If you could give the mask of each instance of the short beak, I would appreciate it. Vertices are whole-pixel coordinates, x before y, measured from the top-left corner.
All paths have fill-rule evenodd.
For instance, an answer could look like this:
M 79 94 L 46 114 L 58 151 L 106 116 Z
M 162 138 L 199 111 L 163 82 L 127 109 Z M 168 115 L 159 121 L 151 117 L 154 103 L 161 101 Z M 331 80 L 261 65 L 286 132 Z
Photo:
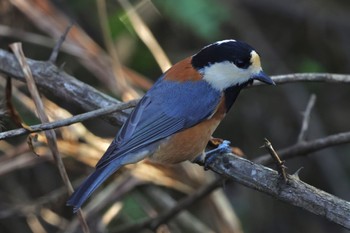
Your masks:
M 260 72 L 254 75 L 253 74 L 252 80 L 258 80 L 264 83 L 271 85 L 276 85 L 274 81 L 267 75 L 262 71 L 260 71 Z

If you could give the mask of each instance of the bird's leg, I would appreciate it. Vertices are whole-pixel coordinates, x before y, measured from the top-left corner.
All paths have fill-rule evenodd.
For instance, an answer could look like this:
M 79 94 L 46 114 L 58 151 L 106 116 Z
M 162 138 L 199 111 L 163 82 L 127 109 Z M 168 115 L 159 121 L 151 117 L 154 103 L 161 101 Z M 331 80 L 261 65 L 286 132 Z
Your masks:
M 212 162 L 214 158 L 218 155 L 222 153 L 230 153 L 232 152 L 232 148 L 230 146 L 230 141 L 226 140 L 223 140 L 217 147 L 217 148 L 204 152 L 193 160 L 194 163 L 197 163 L 204 166 L 205 169 L 208 169 L 209 166 Z
M 208 144 L 209 148 L 212 147 L 216 148 L 221 144 L 223 143 L 224 139 L 218 138 L 213 138 L 213 137 L 209 140 Z M 244 153 L 243 152 L 240 148 L 236 147 L 231 147 L 232 153 L 240 157 L 244 157 Z
M 230 144 L 231 142 L 227 140 L 223 140 L 218 146 L 216 149 L 212 149 L 212 150 L 206 152 L 205 154 L 204 163 L 204 167 L 207 169 L 210 164 L 212 163 L 213 159 L 220 154 L 225 153 L 231 153 L 232 151 L 232 147 L 231 149 Z

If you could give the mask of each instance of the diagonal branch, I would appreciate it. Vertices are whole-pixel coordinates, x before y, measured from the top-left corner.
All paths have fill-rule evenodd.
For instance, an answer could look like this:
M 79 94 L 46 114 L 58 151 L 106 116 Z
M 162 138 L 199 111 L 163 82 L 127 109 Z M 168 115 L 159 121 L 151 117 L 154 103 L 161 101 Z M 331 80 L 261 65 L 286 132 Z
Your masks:
M 52 122 L 49 122 L 30 126 L 29 128 L 20 128 L 0 133 L 0 140 L 31 133 L 47 130 L 53 129 L 65 126 L 84 121 L 90 119 L 107 115 L 112 113 L 134 107 L 139 100 L 133 100 L 126 103 L 123 103 L 95 110 L 81 114 L 65 119 Z
M 42 93 L 49 98 L 56 99 L 56 103 L 68 102 L 73 108 L 88 111 L 121 103 L 121 102 L 98 91 L 94 88 L 69 75 L 52 63 L 45 61 L 38 61 L 30 59 L 26 59 L 29 66 L 33 74 L 34 79 Z M 24 77 L 20 67 L 12 53 L 0 49 L 0 72 L 4 73 L 21 81 L 24 81 Z M 124 112 L 105 116 L 104 118 L 114 125 L 120 125 L 125 121 L 127 114 Z M 57 101 L 58 99 L 62 101 Z
M 272 196 L 277 199 L 298 207 L 315 214 L 319 215 L 348 229 L 350 229 L 350 203 L 305 183 L 299 179 L 297 175 L 288 176 L 288 183 L 281 181 L 279 174 L 275 171 L 261 165 L 256 164 L 250 161 L 232 154 L 221 154 L 220 156 L 216 156 L 211 165 L 209 165 L 210 169 L 219 174 L 246 186 Z
M 37 112 L 41 122 L 48 123 L 49 119 L 45 112 L 45 109 L 38 90 L 32 75 L 30 68 L 27 63 L 23 52 L 21 43 L 16 43 L 9 45 L 14 52 L 23 73 L 25 77 L 28 88 L 29 91 L 36 107 Z M 49 147 L 58 168 L 61 177 L 67 189 L 69 194 L 73 194 L 73 187 L 70 181 L 58 149 L 56 135 L 54 130 L 46 130 L 45 133 Z M 81 211 L 77 212 L 84 233 L 89 233 L 90 231 L 85 219 Z
M 129 225 L 122 227 L 116 231 L 117 233 L 138 232 L 143 229 L 147 228 L 153 230 L 151 231 L 156 231 L 159 226 L 166 223 L 179 213 L 187 208 L 191 205 L 199 201 L 205 197 L 209 194 L 214 190 L 222 186 L 225 179 L 223 178 L 217 178 L 216 180 L 205 186 L 200 189 L 193 194 L 179 201 L 175 207 L 161 214 L 156 217 L 144 220 L 137 223 Z

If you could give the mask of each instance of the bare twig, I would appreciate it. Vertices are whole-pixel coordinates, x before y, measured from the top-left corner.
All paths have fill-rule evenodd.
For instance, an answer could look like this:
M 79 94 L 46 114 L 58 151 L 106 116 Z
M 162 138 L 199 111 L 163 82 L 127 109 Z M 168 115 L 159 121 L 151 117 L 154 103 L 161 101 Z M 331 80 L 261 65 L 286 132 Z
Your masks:
M 273 147 L 271 143 L 268 139 L 265 138 L 263 147 L 265 147 L 267 151 L 268 151 L 275 163 L 278 171 L 280 175 L 283 179 L 286 184 L 288 181 L 287 177 L 286 168 L 284 164 L 284 161 L 281 160 L 276 152 Z
M 340 83 L 350 83 L 350 75 L 344 74 L 319 73 L 294 73 L 296 74 L 276 75 L 272 77 L 275 83 L 278 84 L 283 84 L 299 82 L 303 81 L 304 82 L 319 82 Z M 261 85 L 261 83 L 256 83 L 256 85 Z
M 51 53 L 50 57 L 48 61 L 52 63 L 55 63 L 57 60 L 58 55 L 63 43 L 65 40 L 69 32 L 73 25 L 73 23 L 71 23 L 66 29 L 63 34 L 59 39 L 55 45 L 55 46 Z
M 145 44 L 147 46 L 157 62 L 162 71 L 164 72 L 171 67 L 171 63 L 165 52 L 163 50 L 150 30 L 147 26 L 142 20 L 141 18 L 136 11 L 136 9 L 132 6 L 128 0 L 119 0 L 120 5 L 121 5 L 126 12 L 127 15 L 138 36 Z
M 108 52 L 111 57 L 113 62 L 111 67 L 113 71 L 114 75 L 114 79 L 111 80 L 111 82 L 115 83 L 115 88 L 118 89 L 118 93 L 121 93 L 121 97 L 123 101 L 126 101 L 140 97 L 138 93 L 131 87 L 128 81 L 126 73 L 123 71 L 123 67 L 113 42 L 109 27 L 109 23 L 107 15 L 107 8 L 105 0 L 96 0 L 97 5 L 98 13 L 104 40 Z
M 206 196 L 214 190 L 222 185 L 224 178 L 222 177 L 217 179 L 208 185 L 199 190 L 192 195 L 189 196 L 180 201 L 175 207 L 168 211 L 154 218 L 151 218 L 136 224 L 129 225 L 122 228 L 115 232 L 121 233 L 132 232 L 137 232 L 141 230 L 141 229 L 148 228 L 154 231 L 162 224 L 166 223 L 168 221 L 180 212 L 185 209 L 192 204 L 196 203 L 198 201 L 202 198 Z
M 31 32 L 25 31 L 21 29 L 12 27 L 6 25 L 0 24 L 0 35 L 3 37 L 9 37 L 14 38 L 20 40 L 24 42 L 28 42 L 33 44 L 38 45 L 45 47 L 47 47 L 51 49 L 55 44 L 54 40 L 52 38 Z M 64 45 L 66 51 L 71 50 L 73 50 L 72 53 L 74 54 L 74 49 L 70 46 Z
M 43 102 L 42 102 L 37 88 L 29 66 L 26 61 L 22 48 L 21 43 L 15 43 L 10 45 L 10 46 L 14 53 L 22 69 L 25 78 L 27 83 L 28 89 L 32 97 L 36 107 L 40 120 L 45 123 L 50 122 L 45 112 Z M 65 184 L 69 194 L 72 194 L 74 191 L 67 174 L 61 157 L 59 153 L 56 141 L 56 135 L 53 130 L 44 131 L 48 142 L 48 144 L 57 165 L 59 171 L 64 183 Z M 83 231 L 86 233 L 90 232 L 84 217 L 83 216 L 81 211 L 78 213 L 82 227 Z
M 0 211 L 0 219 L 4 219 L 9 218 L 15 215 L 24 215 L 24 216 L 34 212 L 39 208 L 44 206 L 45 205 L 58 199 L 66 194 L 66 190 L 65 187 L 60 187 L 43 196 L 36 200 L 35 201 L 23 204 L 10 205 L 7 207 L 3 207 Z
M 177 202 L 175 198 L 173 198 L 171 194 L 165 190 L 159 187 L 155 186 L 148 186 L 143 189 L 144 195 L 139 195 L 138 200 L 140 203 L 144 203 L 143 199 L 147 200 L 149 198 L 156 197 L 160 197 L 156 199 L 153 199 L 154 205 L 150 204 L 149 206 L 143 205 L 144 209 L 148 212 L 151 217 L 156 217 L 158 208 L 165 212 L 169 211 L 177 206 L 179 202 Z M 189 206 L 179 213 L 179 214 L 172 216 L 172 218 L 166 222 L 162 223 L 157 229 L 157 231 L 160 231 L 161 227 L 169 227 L 174 224 L 178 225 L 182 228 L 186 229 L 187 232 L 196 232 L 215 233 L 211 228 L 207 222 L 201 220 L 195 215 L 188 210 Z M 213 196 L 209 196 L 211 192 L 209 192 L 207 196 L 211 199 L 215 199 Z M 199 192 L 203 190 L 197 189 L 196 192 Z M 189 196 L 196 195 L 195 192 Z M 171 220 L 173 224 L 169 222 Z M 206 185 L 211 185 L 211 183 Z
M 306 142 L 301 142 L 287 148 L 280 150 L 277 151 L 277 152 L 282 160 L 285 160 L 294 157 L 304 155 L 333 146 L 348 143 L 350 142 L 350 132 L 343 132 L 345 133 L 340 133 L 336 134 L 310 141 Z M 270 156 L 271 155 L 263 155 L 252 161 L 256 163 L 267 165 L 267 164 L 271 164 L 273 161 Z
M 298 138 L 297 142 L 301 142 L 305 140 L 305 136 L 307 131 L 309 127 L 310 115 L 313 107 L 316 101 L 316 95 L 314 94 L 312 94 L 310 98 L 304 113 L 303 114 L 304 117 L 303 118 L 302 125 Z
M 92 220 L 97 218 L 100 219 L 99 215 L 101 210 L 111 203 L 115 202 L 120 200 L 121 196 L 122 196 L 129 192 L 136 186 L 140 184 L 140 180 L 135 178 L 131 176 L 127 176 L 126 179 L 117 180 L 111 183 L 103 189 L 103 191 L 99 193 L 94 197 L 94 201 L 89 203 L 85 208 L 84 211 L 88 219 Z M 64 230 L 64 233 L 75 233 L 78 226 L 78 222 L 74 218 L 70 223 Z
M 114 106 L 111 106 L 96 110 L 81 114 L 66 119 L 60 120 L 53 122 L 49 122 L 30 126 L 30 128 L 21 128 L 7 131 L 0 133 L 0 140 L 13 137 L 27 134 L 41 131 L 53 129 L 61 127 L 70 125 L 75 123 L 82 122 L 86 120 L 106 115 L 110 114 L 114 112 L 123 110 L 134 107 L 139 100 L 132 100 L 132 101 L 125 103 L 118 104 Z
M 7 110 L 13 121 L 17 126 L 18 127 L 23 127 L 24 125 L 22 120 L 18 113 L 14 107 L 11 99 L 12 97 L 12 79 L 9 77 L 7 77 L 6 80 L 5 95 L 5 99 Z

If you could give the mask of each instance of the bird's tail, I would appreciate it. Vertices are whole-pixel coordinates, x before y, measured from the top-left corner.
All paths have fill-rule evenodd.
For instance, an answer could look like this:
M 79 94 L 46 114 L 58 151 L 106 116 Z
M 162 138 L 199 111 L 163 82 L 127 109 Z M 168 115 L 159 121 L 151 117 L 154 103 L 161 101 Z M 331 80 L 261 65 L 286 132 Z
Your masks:
M 73 206 L 73 211 L 75 214 L 78 210 L 83 204 L 98 187 L 112 174 L 119 169 L 122 165 L 122 164 L 114 162 L 107 165 L 103 167 L 98 167 L 93 173 L 88 176 L 85 180 L 75 191 L 70 197 L 66 204 L 69 206 Z

